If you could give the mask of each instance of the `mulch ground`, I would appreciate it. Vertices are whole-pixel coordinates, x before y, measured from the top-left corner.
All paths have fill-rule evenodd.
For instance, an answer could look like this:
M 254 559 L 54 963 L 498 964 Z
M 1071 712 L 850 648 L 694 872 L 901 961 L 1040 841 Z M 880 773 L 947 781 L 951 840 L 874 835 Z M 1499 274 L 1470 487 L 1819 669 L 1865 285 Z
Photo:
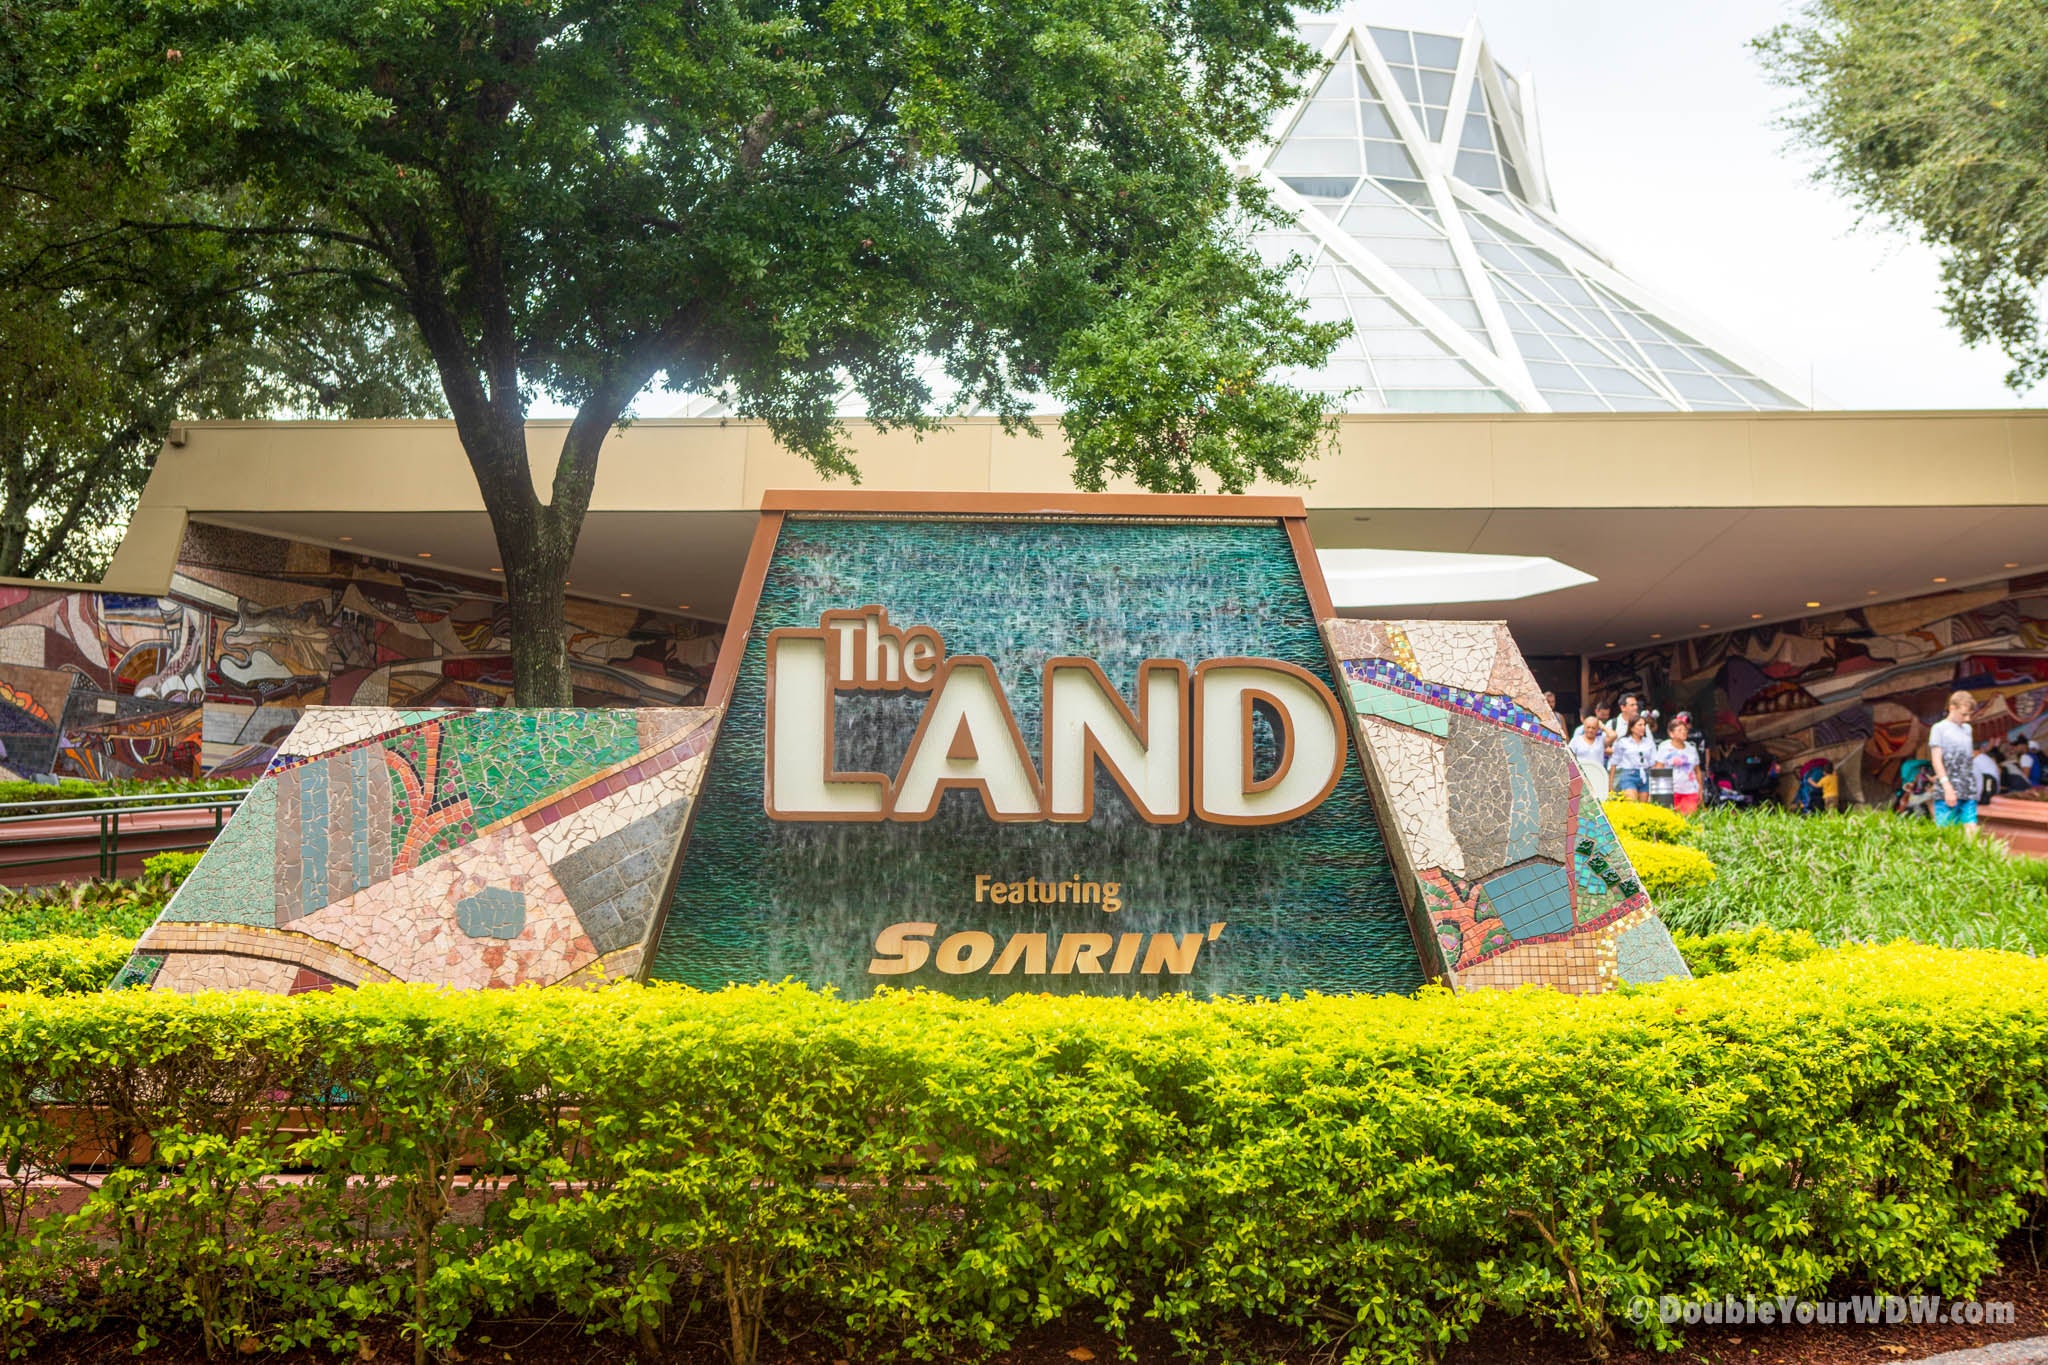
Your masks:
M 1610 1365 L 1849 1365 L 1911 1361 L 1937 1353 L 2048 1334 L 2048 1270 L 2023 1238 L 2005 1247 L 2007 1268 L 1980 1286 L 1979 1302 L 2010 1302 L 2015 1309 L 2010 1325 L 1888 1324 L 1693 1326 L 1680 1351 L 1662 1355 L 1621 1343 L 1609 1358 Z M 504 1321 L 477 1325 L 449 1359 L 457 1365 L 628 1365 L 654 1365 L 620 1338 L 587 1336 L 571 1323 Z M 1442 1365 L 1583 1365 L 1590 1357 L 1584 1342 L 1516 1320 L 1490 1319 L 1469 1340 L 1448 1351 Z M 206 1359 L 198 1335 L 175 1336 L 137 1356 L 132 1332 L 111 1330 L 45 1341 L 33 1353 L 38 1365 L 95 1365 L 133 1358 L 168 1365 L 194 1365 Z M 1118 1365 L 1118 1345 L 1093 1327 L 1055 1326 L 1031 1335 L 986 1365 L 1066 1365 L 1089 1361 Z M 826 1341 L 802 1338 L 763 1345 L 763 1365 L 857 1365 Z M 1330 1357 L 1284 1335 L 1233 1343 L 1236 1357 L 1326 1365 Z M 710 1334 L 683 1341 L 659 1359 L 661 1365 L 724 1365 L 728 1358 L 719 1337 Z M 1168 1362 L 1180 1359 L 1170 1339 L 1162 1332 L 1141 1329 L 1130 1344 L 1139 1362 Z M 411 1348 L 393 1335 L 367 1343 L 359 1365 L 410 1365 Z M 336 1365 L 337 1357 L 324 1351 L 249 1357 L 291 1365 Z

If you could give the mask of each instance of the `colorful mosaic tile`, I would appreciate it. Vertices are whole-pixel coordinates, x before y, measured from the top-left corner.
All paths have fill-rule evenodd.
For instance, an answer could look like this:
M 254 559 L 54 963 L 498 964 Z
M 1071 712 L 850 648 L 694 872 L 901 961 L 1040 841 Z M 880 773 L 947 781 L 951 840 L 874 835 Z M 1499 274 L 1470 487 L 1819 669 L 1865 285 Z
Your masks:
M 1581 798 L 1581 782 L 1562 740 L 1561 729 L 1504 625 L 1488 622 L 1332 620 L 1324 623 L 1325 637 L 1339 664 L 1390 845 L 1412 878 L 1417 932 L 1438 954 L 1437 970 L 1458 989 L 1542 983 L 1575 993 L 1607 990 L 1620 983 L 1687 975 L 1663 924 L 1655 917 L 1598 801 Z
M 720 719 L 712 710 L 394 711 L 335 716 L 316 708 L 282 746 L 284 756 L 260 782 L 139 945 L 122 981 L 174 990 L 233 988 L 291 992 L 390 979 L 474 987 L 601 981 L 638 970 Z
M 1354 683 L 1364 682 L 1424 700 L 1438 706 L 1470 714 L 1542 738 L 1555 738 L 1555 727 L 1542 714 L 1506 696 L 1484 693 L 1423 679 L 1395 661 L 1386 659 L 1345 660 L 1342 665 L 1345 676 Z

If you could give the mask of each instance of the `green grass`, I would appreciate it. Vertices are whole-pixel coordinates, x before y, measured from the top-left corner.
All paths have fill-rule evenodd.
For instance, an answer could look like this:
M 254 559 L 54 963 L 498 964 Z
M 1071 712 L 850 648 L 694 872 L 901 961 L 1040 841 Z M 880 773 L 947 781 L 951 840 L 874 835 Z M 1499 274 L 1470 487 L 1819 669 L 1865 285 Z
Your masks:
M 1720 875 L 1711 883 L 1660 896 L 1656 909 L 1676 932 L 1704 935 L 1762 925 L 1781 930 L 1807 930 L 1825 944 L 1906 938 L 1930 944 L 2048 954 L 2048 862 L 2008 856 L 1994 844 L 1922 821 L 1873 812 L 1803 817 L 1775 810 L 1709 812 L 1696 819 L 1690 842 L 1711 858 Z

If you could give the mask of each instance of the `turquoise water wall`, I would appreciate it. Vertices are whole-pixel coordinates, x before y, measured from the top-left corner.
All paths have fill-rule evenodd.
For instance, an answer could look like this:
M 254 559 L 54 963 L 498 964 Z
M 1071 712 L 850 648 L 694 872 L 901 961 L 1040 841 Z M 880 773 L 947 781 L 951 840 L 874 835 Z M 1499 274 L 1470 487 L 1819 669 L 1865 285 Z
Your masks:
M 1093 657 L 1129 702 L 1141 660 L 1255 656 L 1297 663 L 1336 688 L 1285 530 L 1277 522 L 1204 525 L 1088 521 L 862 519 L 812 515 L 784 521 L 650 976 L 705 987 L 793 978 L 863 996 L 883 982 L 988 996 L 1023 991 L 1123 993 L 1186 989 L 1205 995 L 1412 991 L 1424 978 L 1355 752 L 1333 794 L 1307 816 L 1279 826 L 1145 825 L 1112 780 L 1098 773 L 1093 823 L 994 824 L 972 792 L 949 791 L 930 823 L 822 824 L 771 822 L 763 811 L 765 636 L 778 627 L 817 627 L 821 612 L 880 604 L 897 627 L 935 626 L 951 655 L 980 654 L 995 660 L 1029 753 L 1039 758 L 1042 664 L 1056 654 Z M 999 949 L 1012 933 L 1168 933 L 1183 935 L 1225 923 L 1189 975 L 942 975 L 931 965 L 909 977 L 868 974 L 877 932 L 903 920 L 992 933 Z M 925 701 L 923 694 L 840 693 L 836 766 L 845 771 L 896 771 Z M 1111 916 L 1092 906 L 975 904 L 975 874 L 1010 880 L 1119 882 L 1123 909 Z M 1257 770 L 1276 763 L 1274 739 L 1260 722 Z

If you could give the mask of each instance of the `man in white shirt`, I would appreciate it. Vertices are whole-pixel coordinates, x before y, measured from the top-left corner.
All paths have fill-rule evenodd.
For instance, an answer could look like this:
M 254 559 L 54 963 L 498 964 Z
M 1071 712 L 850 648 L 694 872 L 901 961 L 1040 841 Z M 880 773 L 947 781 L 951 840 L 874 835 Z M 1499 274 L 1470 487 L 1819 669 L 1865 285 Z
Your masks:
M 1936 800 L 1932 806 L 1936 825 L 1961 825 L 1973 835 L 1977 829 L 1976 777 L 1973 772 L 1975 748 L 1969 718 L 1974 708 L 1974 697 L 1966 690 L 1956 690 L 1949 699 L 1946 718 L 1932 726 L 1929 738 L 1930 756 L 1936 782 Z
M 1568 742 L 1568 747 L 1578 762 L 1589 794 L 1604 798 L 1608 790 L 1607 755 L 1608 739 L 1596 715 L 1586 715 L 1579 729 Z

